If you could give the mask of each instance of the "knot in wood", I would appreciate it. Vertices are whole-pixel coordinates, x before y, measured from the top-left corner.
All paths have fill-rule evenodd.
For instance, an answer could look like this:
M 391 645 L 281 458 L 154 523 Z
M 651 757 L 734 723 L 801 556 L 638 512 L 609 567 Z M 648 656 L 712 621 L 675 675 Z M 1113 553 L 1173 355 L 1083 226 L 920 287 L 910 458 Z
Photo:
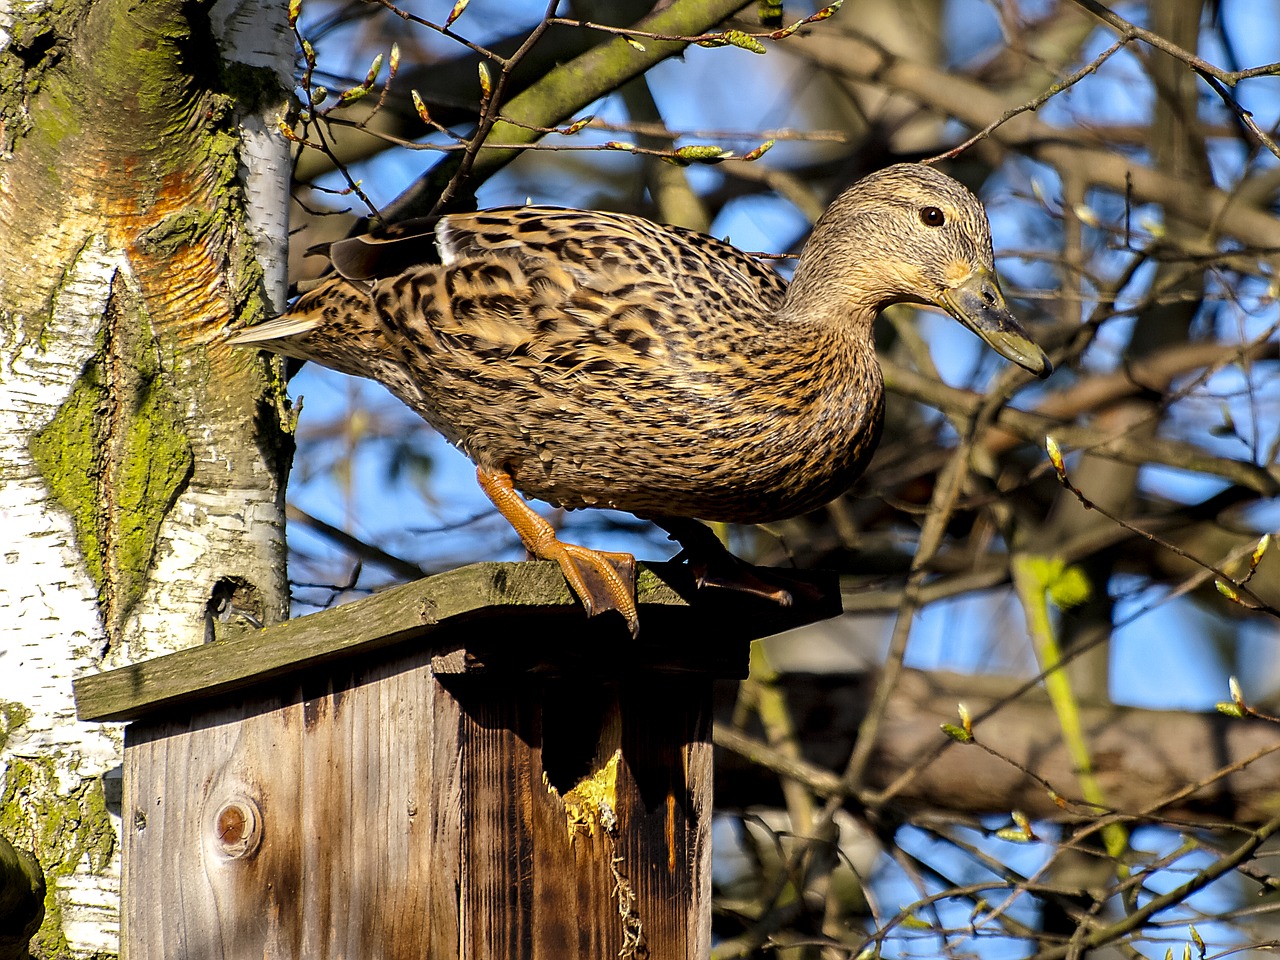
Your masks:
M 225 802 L 219 809 L 215 817 L 214 824 L 216 847 L 223 856 L 229 859 L 240 859 L 250 857 L 256 852 L 262 838 L 262 816 L 257 804 L 251 799 L 244 797 L 234 797 Z

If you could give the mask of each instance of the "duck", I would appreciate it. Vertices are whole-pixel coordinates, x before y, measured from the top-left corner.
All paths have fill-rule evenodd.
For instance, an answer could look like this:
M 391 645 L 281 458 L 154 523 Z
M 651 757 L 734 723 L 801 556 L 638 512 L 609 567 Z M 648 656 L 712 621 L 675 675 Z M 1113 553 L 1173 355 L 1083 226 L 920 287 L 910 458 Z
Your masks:
M 929 165 L 903 163 L 867 175 L 839 194 L 814 225 L 789 282 L 759 260 L 722 239 L 632 215 L 533 205 L 448 214 L 344 239 L 328 246 L 329 274 L 276 319 L 236 331 L 229 341 L 379 381 L 474 462 L 480 487 L 535 558 L 556 561 L 588 616 L 616 610 L 634 638 L 639 633 L 634 556 L 567 543 L 525 498 L 567 509 L 610 508 L 656 522 L 696 558 L 699 585 L 726 586 L 789 603 L 790 592 L 731 557 L 705 523 L 766 524 L 817 509 L 846 491 L 864 470 L 878 442 L 884 418 L 884 386 L 872 335 L 877 314 L 894 303 L 939 307 L 1009 360 L 1040 379 L 1052 372 L 1050 360 L 1011 314 L 995 271 L 990 226 L 983 204 L 966 186 Z

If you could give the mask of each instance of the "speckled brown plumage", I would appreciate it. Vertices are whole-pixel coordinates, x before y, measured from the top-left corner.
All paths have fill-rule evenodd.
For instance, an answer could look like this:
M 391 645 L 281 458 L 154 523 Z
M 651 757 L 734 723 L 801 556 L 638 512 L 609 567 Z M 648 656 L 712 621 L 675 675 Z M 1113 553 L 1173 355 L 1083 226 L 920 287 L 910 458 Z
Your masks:
M 994 279 L 989 231 L 981 205 L 963 186 L 929 167 L 902 164 L 868 177 L 840 196 L 816 225 L 790 287 L 755 259 L 714 238 L 630 216 L 542 207 L 509 208 L 443 217 L 427 234 L 346 240 L 330 251 L 338 274 L 304 295 L 278 320 L 240 333 L 234 339 L 382 382 L 492 476 L 505 476 L 526 495 L 565 507 L 612 507 L 642 516 L 755 523 L 789 517 L 819 506 L 845 490 L 861 472 L 878 439 L 884 394 L 872 339 L 873 320 L 882 307 L 900 300 L 938 304 L 968 324 L 1005 355 L 1043 376 L 1049 363 L 1012 322 Z

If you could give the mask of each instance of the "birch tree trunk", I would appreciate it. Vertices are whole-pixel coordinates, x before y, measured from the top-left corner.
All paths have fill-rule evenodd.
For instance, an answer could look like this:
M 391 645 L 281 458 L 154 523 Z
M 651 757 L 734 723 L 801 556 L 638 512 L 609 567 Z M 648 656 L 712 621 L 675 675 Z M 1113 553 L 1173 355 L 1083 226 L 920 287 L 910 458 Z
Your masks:
M 282 299 L 288 159 L 285 141 L 273 132 L 290 77 L 292 46 L 285 6 L 223 0 L 216 5 L 160 0 L 53 0 L 22 4 L 0 0 L 0 580 L 0 834 L 37 855 L 47 877 L 46 917 L 32 952 L 47 957 L 115 954 L 118 948 L 119 834 L 133 819 L 119 810 L 120 727 L 77 723 L 71 691 L 72 677 L 214 639 L 227 616 L 241 612 L 268 623 L 287 613 L 282 492 L 291 448 L 291 422 L 277 370 L 222 343 L 226 327 L 271 313 Z

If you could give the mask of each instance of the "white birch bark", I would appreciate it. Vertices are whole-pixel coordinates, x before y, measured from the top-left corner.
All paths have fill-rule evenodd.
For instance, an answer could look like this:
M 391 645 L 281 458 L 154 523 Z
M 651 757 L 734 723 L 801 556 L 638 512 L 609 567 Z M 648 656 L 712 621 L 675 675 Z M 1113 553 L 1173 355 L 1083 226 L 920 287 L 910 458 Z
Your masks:
M 145 167 L 137 175 L 139 196 L 104 195 L 104 178 L 92 174 L 117 162 L 112 129 L 93 129 L 95 89 L 79 91 L 87 102 L 55 190 L 32 179 L 50 76 L 65 68 L 72 78 L 88 52 L 89 25 L 57 38 L 67 49 L 26 99 L 0 102 L 0 231 L 8 238 L 0 259 L 0 733 L 0 830 L 19 847 L 33 848 L 48 877 L 50 894 L 38 950 L 52 956 L 102 955 L 118 952 L 121 725 L 77 722 L 71 683 L 79 675 L 203 642 L 217 629 L 215 592 L 233 583 L 252 593 L 257 617 L 274 621 L 286 612 L 281 466 L 255 443 L 253 410 L 278 402 L 255 357 L 233 354 L 219 343 L 227 324 L 239 321 L 247 301 L 230 251 L 247 233 L 266 278 L 258 309 L 268 311 L 283 300 L 288 172 L 287 142 L 272 133 L 292 68 L 292 42 L 282 5 L 222 1 L 211 13 L 223 57 L 279 76 L 280 97 L 222 125 L 239 138 L 240 177 L 249 201 L 224 204 L 226 184 L 197 185 L 168 212 L 147 207 Z M 33 451 L 33 439 L 66 411 L 96 357 L 108 372 L 106 403 L 137 374 L 110 328 L 111 301 L 135 301 L 156 337 L 131 345 L 156 360 L 171 440 L 190 459 L 185 479 L 158 517 L 140 586 L 130 587 L 111 552 L 124 542 L 129 518 L 118 503 L 91 507 L 104 533 L 102 573 L 86 559 L 84 532 Z M 203 216 L 214 208 L 212 226 L 171 258 L 149 257 L 141 230 L 174 229 L 182 216 Z M 0 56 L 14 53 L 14 38 L 39 34 L 41 6 L 0 1 Z M 100 434 L 108 446 L 141 442 L 113 434 L 132 425 L 109 417 Z M 49 190 L 35 214 L 29 201 L 40 190 Z M 117 177 L 109 187 L 129 189 L 129 177 Z M 34 133 L 14 130 L 25 117 Z M 182 267 L 206 271 L 183 277 Z M 90 175 L 75 183 L 78 167 Z

